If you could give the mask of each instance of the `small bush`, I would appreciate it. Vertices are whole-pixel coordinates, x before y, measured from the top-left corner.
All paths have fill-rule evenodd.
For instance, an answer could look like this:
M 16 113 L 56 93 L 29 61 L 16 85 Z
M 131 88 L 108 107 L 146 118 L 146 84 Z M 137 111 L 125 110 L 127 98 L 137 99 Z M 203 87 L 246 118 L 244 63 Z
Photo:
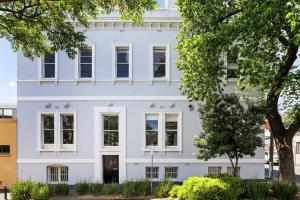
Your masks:
M 183 184 L 179 189 L 177 195 L 179 199 L 180 200 L 214 200 L 218 199 L 227 200 L 231 200 L 230 195 L 229 185 L 223 181 L 219 179 L 214 179 L 206 177 L 191 177 L 189 178 L 183 182 Z
M 102 194 L 102 190 L 103 186 L 101 183 L 90 183 L 89 186 L 89 194 L 95 195 L 99 195 Z
M 102 190 L 102 184 L 98 183 L 97 183 L 80 182 L 75 184 L 75 190 L 78 195 L 86 195 L 88 194 L 97 195 L 101 194 Z
M 69 188 L 68 184 L 52 184 L 50 185 L 49 186 L 50 194 L 51 196 L 56 195 L 66 196 L 69 195 Z
M 280 200 L 290 200 L 294 199 L 296 194 L 297 194 L 297 186 L 295 184 L 287 182 L 279 181 L 281 182 L 274 182 L 271 184 L 271 188 L 273 195 L 279 199 Z
M 171 191 L 174 184 L 168 180 L 164 180 L 163 182 L 159 183 L 159 184 L 156 190 L 156 195 L 160 198 L 165 198 L 169 196 L 169 192 Z
M 28 181 L 24 181 L 16 182 L 16 183 L 12 185 L 11 190 L 11 195 L 14 200 L 29 200 L 31 197 L 31 192 L 35 184 L 31 181 L 30 180 Z
M 125 182 L 122 186 L 122 195 L 126 196 L 124 197 L 142 196 L 146 196 L 151 194 L 151 185 L 150 181 L 146 180 L 141 180 L 143 181 L 129 181 Z
M 173 186 L 170 192 L 169 191 L 169 196 L 173 198 L 174 198 L 178 197 L 178 193 L 181 187 L 182 186 L 177 185 L 173 185 Z
M 34 200 L 47 200 L 49 197 L 49 189 L 48 185 L 34 185 L 31 192 L 31 198 Z
M 108 184 L 104 186 L 104 193 L 107 195 L 119 195 L 121 191 L 118 184 L 114 183 L 110 184 Z
M 266 198 L 264 197 L 267 197 L 269 189 L 269 187 L 267 183 L 266 182 L 262 182 L 255 180 L 250 180 L 246 182 L 246 186 L 247 194 L 248 197 L 254 200 L 262 200 Z

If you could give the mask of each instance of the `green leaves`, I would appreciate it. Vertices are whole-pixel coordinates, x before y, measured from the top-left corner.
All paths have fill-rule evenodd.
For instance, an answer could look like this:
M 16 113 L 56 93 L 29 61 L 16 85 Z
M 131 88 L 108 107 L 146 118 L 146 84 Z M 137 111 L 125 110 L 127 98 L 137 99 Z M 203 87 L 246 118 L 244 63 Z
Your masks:
M 117 7 L 122 19 L 130 19 L 137 23 L 141 23 L 144 12 L 154 9 L 157 5 L 155 0 L 132 0 L 128 1 L 118 0 L 59 0 L 55 1 L 37 0 L 32 0 L 14 1 L 12 0 L 5 3 L 0 3 L 0 38 L 6 38 L 11 42 L 12 48 L 16 51 L 21 51 L 26 56 L 33 59 L 34 57 L 43 55 L 45 52 L 61 50 L 65 51 L 70 58 L 74 58 L 76 54 L 76 49 L 84 45 L 86 39 L 84 33 L 75 30 L 75 21 L 87 28 L 89 25 L 88 19 L 93 19 L 103 14 L 110 14 Z
M 199 149 L 196 155 L 197 158 L 207 160 L 216 156 L 226 155 L 233 159 L 238 159 L 246 155 L 254 156 L 256 148 L 262 146 L 262 142 L 261 135 L 263 131 L 261 127 L 263 123 L 265 111 L 263 107 L 257 106 L 249 103 L 245 109 L 239 101 L 238 97 L 234 95 L 225 95 L 223 96 L 219 96 L 214 102 L 212 108 L 210 105 L 204 106 L 201 110 L 201 114 L 202 124 L 204 132 L 202 133 L 194 139 L 195 145 Z

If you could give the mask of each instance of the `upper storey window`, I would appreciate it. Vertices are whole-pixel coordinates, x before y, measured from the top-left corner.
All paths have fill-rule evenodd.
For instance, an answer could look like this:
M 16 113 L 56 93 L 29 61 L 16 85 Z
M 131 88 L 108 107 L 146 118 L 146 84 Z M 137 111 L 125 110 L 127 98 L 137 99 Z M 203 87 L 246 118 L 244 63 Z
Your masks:
M 42 72 L 43 78 L 55 78 L 55 70 L 56 66 L 55 68 L 56 63 L 55 60 L 56 60 L 55 58 L 55 54 L 53 53 L 46 53 L 44 58 L 43 69 L 43 74 Z
M 84 47 L 80 49 L 79 56 L 79 78 L 92 78 L 93 76 L 93 48 L 91 47 Z
M 153 77 L 156 78 L 165 78 L 166 76 L 166 47 L 153 47 Z
M 113 61 L 114 59 L 113 66 L 113 79 L 118 80 L 131 80 L 132 76 L 132 45 L 130 44 L 116 44 L 118 45 L 113 45 Z
M 157 2 L 160 8 L 165 8 L 166 6 L 167 0 L 157 0 Z

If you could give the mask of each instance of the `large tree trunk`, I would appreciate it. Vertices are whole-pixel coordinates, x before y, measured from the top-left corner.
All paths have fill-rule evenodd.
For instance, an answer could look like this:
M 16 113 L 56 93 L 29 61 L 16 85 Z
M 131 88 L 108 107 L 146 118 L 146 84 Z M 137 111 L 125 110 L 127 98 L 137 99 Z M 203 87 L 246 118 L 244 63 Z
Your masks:
M 279 170 L 280 174 L 279 175 L 279 179 L 284 181 L 293 182 L 295 181 L 295 171 L 294 167 L 293 150 L 292 145 L 293 137 L 281 137 L 277 138 L 275 137 L 276 146 L 279 158 Z

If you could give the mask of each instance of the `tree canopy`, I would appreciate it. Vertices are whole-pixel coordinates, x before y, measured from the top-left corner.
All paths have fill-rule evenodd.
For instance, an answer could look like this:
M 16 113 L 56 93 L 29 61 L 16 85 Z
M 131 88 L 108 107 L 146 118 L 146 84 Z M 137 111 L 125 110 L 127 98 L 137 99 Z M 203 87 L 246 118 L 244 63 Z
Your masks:
M 68 0 L 0 0 L 0 39 L 4 38 L 10 41 L 15 52 L 19 50 L 26 56 L 31 58 L 42 55 L 46 52 L 52 51 L 63 50 L 72 58 L 75 56 L 77 47 L 84 45 L 85 37 L 84 33 L 76 31 L 73 22 L 76 21 L 88 28 L 88 20 L 96 17 L 102 14 L 107 14 L 113 12 L 117 7 L 120 14 L 123 19 L 130 19 L 136 22 L 141 22 L 144 12 L 154 9 L 157 4 L 155 0 Z
M 227 65 L 226 61 L 227 53 L 236 47 L 239 53 L 237 67 L 237 84 L 242 91 L 252 90 L 259 91 L 265 95 L 266 104 L 266 115 L 276 142 L 279 153 L 280 165 L 280 176 L 289 181 L 294 180 L 294 171 L 292 149 L 292 139 L 296 131 L 300 126 L 300 115 L 293 115 L 289 127 L 285 126 L 278 109 L 280 96 L 285 98 L 284 102 L 285 109 L 290 110 L 300 106 L 300 69 L 296 62 L 300 41 L 300 2 L 295 0 L 212 0 L 208 1 L 202 0 L 177 0 L 177 5 L 183 20 L 182 29 L 178 36 L 179 42 L 177 47 L 178 57 L 177 63 L 178 67 L 183 73 L 181 85 L 182 92 L 193 100 L 209 101 L 215 99 L 226 88 Z
M 219 156 L 225 155 L 229 157 L 232 166 L 234 170 L 234 174 L 237 175 L 238 161 L 246 155 L 254 156 L 257 147 L 262 147 L 262 137 L 263 129 L 261 128 L 264 121 L 263 109 L 259 106 L 255 106 L 249 103 L 246 109 L 241 103 L 236 95 L 224 95 L 217 98 L 212 107 L 208 105 L 204 106 L 201 110 L 202 125 L 204 132 L 195 138 L 195 144 L 199 149 L 196 155 L 197 158 L 207 160 Z

